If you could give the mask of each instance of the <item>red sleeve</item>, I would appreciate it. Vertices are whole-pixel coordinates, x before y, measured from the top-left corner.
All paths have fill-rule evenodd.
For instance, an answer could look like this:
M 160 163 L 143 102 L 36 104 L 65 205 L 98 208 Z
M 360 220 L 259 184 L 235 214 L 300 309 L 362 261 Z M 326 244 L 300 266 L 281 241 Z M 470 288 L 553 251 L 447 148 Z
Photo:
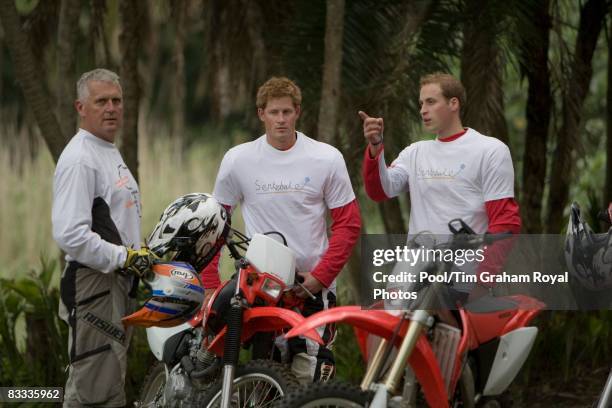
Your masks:
M 323 255 L 319 262 L 311 272 L 314 277 L 322 283 L 325 287 L 329 287 L 347 261 L 359 237 L 361 226 L 361 220 L 359 207 L 356 199 L 344 206 L 332 209 L 331 212 L 332 223 L 328 249 Z
M 203 285 L 205 289 L 214 289 L 218 287 L 221 283 L 218 270 L 219 262 L 221 255 L 221 249 L 213 258 L 208 265 L 205 266 L 200 272 L 200 277 Z M 224 204 L 222 204 L 228 213 L 228 217 L 231 213 L 231 206 Z
M 202 269 L 200 273 L 200 277 L 203 285 L 205 289 L 214 289 L 218 287 L 221 283 L 218 270 L 218 267 L 221 254 L 221 249 L 214 257 L 209 264 Z
M 373 200 L 378 202 L 388 200 L 389 198 L 385 193 L 380 178 L 378 161 L 384 149 L 380 150 L 375 158 L 370 158 L 369 148 L 369 144 L 365 151 L 362 167 L 362 174 L 367 195 Z
M 489 221 L 488 226 L 488 233 L 494 233 L 511 232 L 515 234 L 520 233 L 521 225 L 521 220 L 518 205 L 514 198 L 504 198 L 502 199 L 485 202 L 485 206 Z
M 514 198 L 506 198 L 502 199 L 485 202 L 489 223 L 488 232 L 493 234 L 500 233 L 509 232 L 516 234 L 520 233 L 521 225 L 521 220 L 519 211 L 519 207 Z M 499 273 L 503 268 L 506 259 L 514 244 L 514 239 L 506 239 L 494 242 L 485 249 L 483 262 L 478 266 L 478 276 L 484 271 L 494 274 Z

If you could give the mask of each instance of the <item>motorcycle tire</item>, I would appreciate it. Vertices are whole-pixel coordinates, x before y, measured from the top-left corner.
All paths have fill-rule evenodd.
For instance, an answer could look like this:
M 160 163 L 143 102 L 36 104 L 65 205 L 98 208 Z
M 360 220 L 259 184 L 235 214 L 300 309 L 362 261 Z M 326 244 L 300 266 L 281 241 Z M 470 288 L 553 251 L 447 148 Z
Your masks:
M 473 358 L 469 357 L 469 364 L 465 366 L 463 371 L 462 371 L 458 386 L 458 391 L 459 395 L 463 394 L 464 397 L 467 394 L 470 398 L 469 402 L 464 400 L 457 406 L 471 408 L 469 407 L 480 408 L 509 408 L 513 406 L 513 401 L 509 392 L 506 391 L 497 396 L 493 396 L 481 397 L 476 403 L 472 400 L 476 391 L 475 388 L 475 379 L 474 374 L 476 371 L 476 364 Z M 467 393 L 466 390 L 470 390 Z
M 230 403 L 232 408 L 270 406 L 281 400 L 285 395 L 299 386 L 298 380 L 292 373 L 288 366 L 269 360 L 253 360 L 243 365 L 239 365 L 235 370 L 233 393 Z M 202 407 L 211 408 L 219 407 L 221 402 L 222 384 L 222 377 L 216 381 L 205 391 L 205 395 L 200 399 Z
M 359 408 L 366 407 L 373 396 L 371 392 L 362 391 L 358 386 L 350 385 L 345 383 L 332 381 L 332 382 L 317 383 L 293 391 L 286 396 L 276 407 L 281 408 L 306 408 L 327 407 L 350 408 Z
M 514 406 L 511 396 L 507 391 L 498 396 L 486 397 L 481 398 L 476 405 L 477 408 L 509 408 Z
M 156 361 L 147 374 L 140 392 L 139 402 L 137 403 L 138 407 L 162 407 L 166 405 L 164 399 L 164 390 L 166 382 L 166 375 L 165 366 L 163 362 Z

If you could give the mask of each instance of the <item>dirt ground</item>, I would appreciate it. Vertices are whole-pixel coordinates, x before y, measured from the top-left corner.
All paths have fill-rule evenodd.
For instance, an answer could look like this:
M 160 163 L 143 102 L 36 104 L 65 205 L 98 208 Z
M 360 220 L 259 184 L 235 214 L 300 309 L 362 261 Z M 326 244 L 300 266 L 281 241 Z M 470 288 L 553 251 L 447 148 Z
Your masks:
M 566 382 L 563 380 L 561 375 L 557 378 L 551 378 L 548 374 L 546 379 L 542 378 L 532 378 L 528 387 L 513 386 L 511 390 L 513 402 L 513 406 L 517 407 L 542 408 L 554 407 L 567 408 L 571 407 L 582 408 L 587 408 L 595 407 L 599 396 L 602 391 L 609 372 L 610 367 L 607 366 L 596 369 L 589 373 L 581 375 Z

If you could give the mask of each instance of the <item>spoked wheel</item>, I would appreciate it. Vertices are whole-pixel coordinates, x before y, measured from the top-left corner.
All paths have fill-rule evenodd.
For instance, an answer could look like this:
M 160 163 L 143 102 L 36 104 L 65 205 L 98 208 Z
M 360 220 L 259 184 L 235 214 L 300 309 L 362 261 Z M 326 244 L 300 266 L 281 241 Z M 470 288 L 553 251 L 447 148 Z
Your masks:
M 282 400 L 278 406 L 284 408 L 351 408 L 359 408 L 366 407 L 372 396 L 371 392 L 362 391 L 359 387 L 339 382 L 328 382 L 326 383 L 316 383 L 300 389 L 293 391 Z
M 166 382 L 166 376 L 165 367 L 162 362 L 156 362 L 151 368 L 145 379 L 143 386 L 140 393 L 140 400 L 138 403 L 138 407 L 161 407 L 165 406 L 164 397 L 163 393 Z
M 233 394 L 231 398 L 231 408 L 256 407 L 271 407 L 278 402 L 291 390 L 295 389 L 299 383 L 288 367 L 272 361 L 266 360 L 254 360 L 242 366 L 237 367 L 233 385 Z M 204 407 L 211 408 L 219 407 L 221 402 L 222 386 L 222 381 L 218 380 L 206 391 L 206 395 L 203 397 Z

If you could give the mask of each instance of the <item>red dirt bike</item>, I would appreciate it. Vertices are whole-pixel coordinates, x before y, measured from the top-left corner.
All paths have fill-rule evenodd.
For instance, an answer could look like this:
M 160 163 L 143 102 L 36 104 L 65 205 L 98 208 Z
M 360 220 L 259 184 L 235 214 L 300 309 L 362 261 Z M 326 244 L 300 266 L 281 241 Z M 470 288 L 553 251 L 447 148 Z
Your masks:
M 362 354 L 366 355 L 363 332 L 383 338 L 371 358 L 360 387 L 335 382 L 315 384 L 307 389 L 298 390 L 288 395 L 279 405 L 286 407 L 410 407 L 427 405 L 431 407 L 503 407 L 502 395 L 523 365 L 534 342 L 538 329 L 527 326 L 545 305 L 529 296 L 517 295 L 495 298 L 486 295 L 457 309 L 461 329 L 439 322 L 434 316 L 437 292 L 448 289 L 441 282 L 425 286 L 419 294 L 421 301 L 417 309 L 402 311 L 400 315 L 394 315 L 385 310 L 365 310 L 358 306 L 336 307 L 310 316 L 301 325 L 290 330 L 286 336 L 307 335 L 312 329 L 330 323 L 345 322 L 355 326 Z M 439 249 L 477 248 L 501 237 L 498 236 L 477 236 L 461 219 L 450 221 L 449 226 L 454 235 L 450 242 L 435 246 Z M 449 265 L 439 261 L 429 263 L 424 270 L 430 274 L 442 274 Z
M 147 328 L 147 335 L 150 347 L 158 361 L 152 368 L 145 381 L 137 406 L 146 407 L 218 407 L 267 406 L 284 396 L 287 391 L 299 383 L 287 367 L 270 360 L 274 335 L 302 323 L 305 318 L 298 313 L 302 303 L 289 288 L 295 277 L 295 259 L 292 251 L 267 235 L 257 234 L 250 240 L 237 231 L 231 230 L 236 239 L 229 239 L 226 245 L 235 261 L 237 271 L 234 277 L 218 288 L 196 316 L 188 322 L 176 327 L 169 328 L 153 327 Z M 251 360 L 243 365 L 238 363 L 241 348 L 252 348 Z M 308 331 L 311 337 L 322 341 L 319 335 L 314 331 Z M 238 248 L 244 249 L 249 243 L 245 256 L 240 255 Z

